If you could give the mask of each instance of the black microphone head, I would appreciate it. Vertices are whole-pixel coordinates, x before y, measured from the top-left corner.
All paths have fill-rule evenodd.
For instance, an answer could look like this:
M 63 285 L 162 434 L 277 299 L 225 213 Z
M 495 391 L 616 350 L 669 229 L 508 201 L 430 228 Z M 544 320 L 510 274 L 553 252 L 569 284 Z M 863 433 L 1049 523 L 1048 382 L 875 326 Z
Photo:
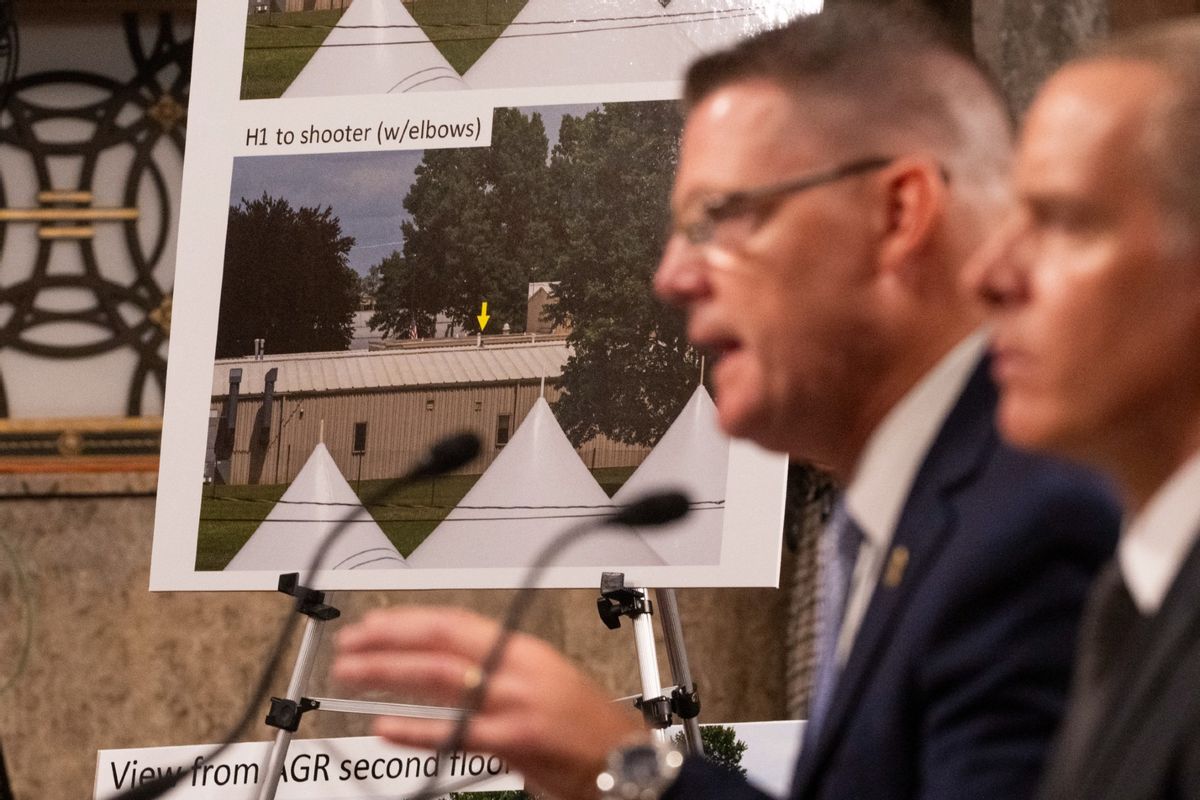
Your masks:
M 613 524 L 627 526 L 655 526 L 669 523 L 684 517 L 690 511 L 690 501 L 687 495 L 678 491 L 663 491 L 644 495 L 617 512 L 609 521 Z
M 442 439 L 433 445 L 424 458 L 414 470 L 411 477 L 415 479 L 437 476 L 453 470 L 466 464 L 479 454 L 481 447 L 480 439 L 475 433 L 465 432 Z

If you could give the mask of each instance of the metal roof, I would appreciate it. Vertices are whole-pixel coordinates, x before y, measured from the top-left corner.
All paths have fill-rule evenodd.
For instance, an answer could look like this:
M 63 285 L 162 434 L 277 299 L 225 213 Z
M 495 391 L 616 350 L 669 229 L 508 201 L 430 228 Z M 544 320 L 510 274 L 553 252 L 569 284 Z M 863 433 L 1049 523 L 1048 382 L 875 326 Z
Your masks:
M 279 393 L 312 393 L 428 386 L 475 384 L 523 380 L 558 379 L 571 352 L 564 337 L 550 337 L 534 342 L 503 343 L 485 338 L 481 347 L 473 340 L 458 346 L 413 347 L 400 350 L 294 354 L 219 360 L 214 363 L 212 393 L 214 397 L 228 394 L 230 369 L 242 369 L 240 394 L 262 394 L 267 370 L 278 368 L 275 391 Z

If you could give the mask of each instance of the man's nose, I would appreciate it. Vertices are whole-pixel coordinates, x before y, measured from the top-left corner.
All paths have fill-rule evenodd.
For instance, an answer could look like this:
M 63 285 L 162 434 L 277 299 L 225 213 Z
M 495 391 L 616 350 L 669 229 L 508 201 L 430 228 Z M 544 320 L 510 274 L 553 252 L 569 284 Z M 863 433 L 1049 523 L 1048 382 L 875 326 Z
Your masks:
M 654 291 L 661 300 L 676 306 L 684 306 L 707 291 L 707 281 L 702 248 L 690 244 L 681 233 L 676 233 L 669 238 L 654 277 Z
M 963 274 L 963 288 L 985 305 L 992 312 L 1023 302 L 1028 296 L 1028 273 L 1025 255 L 1026 224 L 1021 214 L 1015 212 L 989 237 L 968 262 Z

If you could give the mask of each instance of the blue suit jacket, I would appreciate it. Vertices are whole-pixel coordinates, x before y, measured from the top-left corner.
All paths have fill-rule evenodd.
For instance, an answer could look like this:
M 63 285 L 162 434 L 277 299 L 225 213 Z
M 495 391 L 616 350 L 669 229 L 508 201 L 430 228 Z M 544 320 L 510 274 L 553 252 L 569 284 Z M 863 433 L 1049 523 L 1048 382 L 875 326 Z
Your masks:
M 821 738 L 799 758 L 791 797 L 797 800 L 989 800 L 1019 800 L 1033 795 L 1049 743 L 1063 712 L 1080 614 L 1090 582 L 1115 545 L 1120 513 L 1106 488 L 1087 472 L 1007 447 L 998 437 L 992 419 L 997 397 L 984 363 L 976 369 L 921 466 L 897 526 L 889 555 L 838 684 Z M 764 797 L 746 783 L 702 761 L 689 759 L 666 799 L 713 798 L 732 800 Z

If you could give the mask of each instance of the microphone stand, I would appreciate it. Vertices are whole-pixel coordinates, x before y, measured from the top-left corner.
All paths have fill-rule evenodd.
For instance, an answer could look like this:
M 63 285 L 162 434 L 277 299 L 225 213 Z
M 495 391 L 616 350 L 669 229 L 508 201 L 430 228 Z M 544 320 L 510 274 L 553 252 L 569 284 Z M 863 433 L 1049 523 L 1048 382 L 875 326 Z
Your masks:
M 308 624 L 286 698 L 271 698 L 271 710 L 267 721 L 288 735 L 276 737 L 268 764 L 281 766 L 293 733 L 298 729 L 300 717 L 317 705 L 301 696 L 303 685 L 307 682 L 318 647 L 323 623 L 341 615 L 338 610 L 325 604 L 325 593 L 300 585 L 297 572 L 280 576 L 279 589 L 297 598 L 296 612 L 308 616 Z M 255 707 L 268 693 L 271 679 L 294 629 L 295 617 L 289 614 L 284 619 L 244 713 L 219 745 L 184 771 L 170 774 L 142 783 L 111 796 L 110 800 L 155 800 L 174 788 L 179 781 L 196 773 L 205 761 L 214 761 L 247 729 L 255 717 Z M 382 499 L 391 491 L 453 470 L 469 462 L 479 453 L 479 438 L 473 434 L 465 433 L 438 441 L 410 471 L 373 492 L 364 506 Z M 320 544 L 307 569 L 308 575 L 315 578 L 329 549 L 354 518 L 352 511 L 340 519 Z M 280 775 L 279 769 L 268 768 L 267 781 L 272 787 L 269 794 L 260 793 L 259 797 L 273 797 Z
M 506 616 L 501 633 L 483 663 L 481 680 L 464 709 L 372 703 L 303 696 L 315 660 L 324 623 L 341 615 L 339 611 L 325 603 L 325 593 L 298 585 L 298 574 L 281 575 L 279 590 L 297 597 L 297 612 L 308 616 L 305 633 L 285 698 L 272 698 L 267 723 L 279 729 L 266 762 L 266 770 L 256 800 L 274 800 L 290 743 L 303 714 L 319 708 L 346 713 L 380 713 L 398 716 L 438 717 L 456 719 L 456 728 L 438 754 L 452 753 L 462 744 L 472 713 L 481 707 L 488 680 L 499 663 L 510 635 L 517 629 L 528 605 L 528 595 L 515 598 Z M 523 592 L 535 589 L 541 574 L 565 546 L 604 524 L 624 526 L 646 525 L 653 526 L 678 519 L 689 511 L 688 499 L 675 491 L 646 496 L 608 518 L 581 523 L 559 535 L 539 553 L 523 580 Z M 643 712 L 652 705 L 644 698 L 655 698 L 654 706 L 664 715 L 662 724 L 654 723 L 655 735 L 665 741 L 672 709 L 678 711 L 674 699 L 663 698 L 654 648 L 654 633 L 647 600 L 646 613 L 633 617 L 643 689 Z M 679 639 L 668 649 L 674 669 L 678 655 L 684 651 L 673 594 L 669 602 Z M 698 726 L 687 732 L 689 751 L 703 755 Z M 416 797 L 434 796 L 439 775 L 433 774 Z M 615 577 L 623 586 L 623 573 L 604 573 Z M 699 712 L 698 700 L 691 718 Z
M 526 574 L 523 591 L 511 601 L 499 634 L 481 665 L 481 680 L 462 709 L 303 697 L 303 692 L 313 666 L 325 622 L 339 617 L 341 612 L 326 603 L 326 593 L 300 585 L 298 572 L 280 575 L 279 590 L 296 598 L 296 612 L 309 618 L 285 698 L 272 698 L 267 723 L 279 729 L 265 765 L 267 771 L 257 796 L 258 800 L 274 800 L 292 737 L 305 713 L 325 706 L 328 710 L 349 713 L 367 713 L 455 720 L 455 728 L 437 754 L 454 752 L 462 745 L 473 713 L 481 707 L 491 677 L 529 604 L 530 590 L 537 586 L 542 573 L 566 546 L 604 524 L 630 527 L 662 525 L 682 517 L 691 508 L 687 496 L 677 492 L 661 492 L 643 497 L 611 516 L 579 524 L 563 532 L 542 549 Z M 222 744 L 183 772 L 157 779 L 112 796 L 112 800 L 154 800 L 173 788 L 179 780 L 198 771 L 205 760 L 214 761 L 248 725 L 253 716 L 253 705 L 266 694 L 267 684 L 293 628 L 295 617 L 287 616 L 249 707 Z M 460 435 L 439 443 L 416 469 L 388 484 L 387 489 L 444 473 L 474 458 L 478 450 L 478 438 Z M 473 777 L 454 787 L 436 788 L 439 775 L 435 772 L 412 800 L 430 800 L 446 791 L 457 790 L 479 781 Z M 326 536 L 307 570 L 314 577 L 329 547 L 352 518 L 347 516 Z M 653 631 L 647 618 L 644 638 L 653 647 Z M 655 676 L 654 696 L 663 694 Z M 379 491 L 372 499 L 382 498 L 387 492 Z M 623 583 L 624 574 L 611 572 Z

